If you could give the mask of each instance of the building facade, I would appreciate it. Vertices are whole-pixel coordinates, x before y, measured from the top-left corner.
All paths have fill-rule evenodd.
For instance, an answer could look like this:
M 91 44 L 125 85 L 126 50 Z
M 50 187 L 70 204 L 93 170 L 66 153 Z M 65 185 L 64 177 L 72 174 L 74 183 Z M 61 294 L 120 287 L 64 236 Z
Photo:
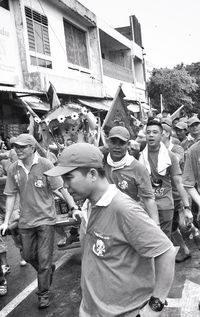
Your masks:
M 17 94 L 47 93 L 50 81 L 54 86 L 58 95 L 63 98 L 68 96 L 81 98 L 90 104 L 91 102 L 101 102 L 103 109 L 108 110 L 109 102 L 114 96 L 118 86 L 122 82 L 122 88 L 127 100 L 146 102 L 143 51 L 140 26 L 135 16 L 130 16 L 130 26 L 117 29 L 111 28 L 93 13 L 76 0 L 2 0 L 0 4 L 0 39 L 1 43 L 0 60 L 0 100 L 5 93 L 11 98 Z

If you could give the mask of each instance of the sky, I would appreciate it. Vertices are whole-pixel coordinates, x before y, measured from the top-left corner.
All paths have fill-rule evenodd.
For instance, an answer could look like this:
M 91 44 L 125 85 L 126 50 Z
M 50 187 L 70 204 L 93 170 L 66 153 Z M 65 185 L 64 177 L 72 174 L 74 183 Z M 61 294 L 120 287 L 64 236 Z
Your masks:
M 189 64 L 197 62 L 200 62 L 200 17 L 200 0 L 116 0 L 80 0 L 78 1 L 88 8 L 112 27 L 120 27 L 129 25 L 129 16 L 134 15 L 136 16 L 141 25 L 142 35 L 142 39 L 146 60 L 158 68 L 165 67 L 172 68 L 180 63 Z

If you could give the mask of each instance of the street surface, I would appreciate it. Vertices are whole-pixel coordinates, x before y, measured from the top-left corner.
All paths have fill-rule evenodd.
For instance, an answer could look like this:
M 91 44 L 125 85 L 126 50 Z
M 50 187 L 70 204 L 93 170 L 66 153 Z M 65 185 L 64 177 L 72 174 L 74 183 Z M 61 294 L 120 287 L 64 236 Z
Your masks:
M 37 305 L 37 297 L 35 293 L 37 288 L 36 275 L 34 270 L 29 264 L 25 267 L 20 267 L 19 262 L 19 252 L 14 245 L 10 236 L 7 237 L 9 250 L 8 255 L 9 263 L 11 267 L 11 273 L 7 275 L 8 287 L 8 294 L 0 299 L 0 317 L 41 317 L 78 317 L 78 311 L 81 298 L 80 279 L 80 271 L 81 259 L 80 248 L 58 251 L 55 242 L 55 261 L 57 266 L 53 281 L 52 294 L 51 296 L 52 300 L 50 307 L 44 310 L 38 310 Z M 162 317 L 200 317 L 200 313 L 198 309 L 198 305 L 200 298 L 200 252 L 191 240 L 189 243 L 192 250 L 192 258 L 182 263 L 176 265 L 176 271 L 173 286 L 168 297 L 168 304 Z M 55 238 L 58 242 L 59 237 Z

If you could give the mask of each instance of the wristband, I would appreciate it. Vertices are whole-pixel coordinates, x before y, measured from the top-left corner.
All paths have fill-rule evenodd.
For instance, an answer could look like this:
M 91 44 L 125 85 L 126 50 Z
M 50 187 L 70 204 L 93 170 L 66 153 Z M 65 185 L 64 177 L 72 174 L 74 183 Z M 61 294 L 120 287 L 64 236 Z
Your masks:
M 150 297 L 152 298 L 150 298 L 148 303 L 150 307 L 153 311 L 158 312 L 162 311 L 165 305 L 167 305 L 166 300 L 163 304 L 163 301 L 162 303 L 160 299 L 153 296 Z

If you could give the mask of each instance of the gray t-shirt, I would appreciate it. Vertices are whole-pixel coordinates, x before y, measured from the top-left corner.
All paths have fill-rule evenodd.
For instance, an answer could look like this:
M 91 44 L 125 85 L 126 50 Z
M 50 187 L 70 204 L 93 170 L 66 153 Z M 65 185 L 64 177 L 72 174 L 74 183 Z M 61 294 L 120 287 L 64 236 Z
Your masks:
M 82 301 L 80 309 L 80 317 L 93 316 L 99 317 L 130 316 L 135 316 L 140 306 L 151 296 L 155 281 L 154 274 L 154 263 L 153 258 L 167 251 L 172 246 L 171 242 L 161 230 L 137 203 L 118 189 L 113 198 L 110 194 L 110 202 L 98 204 L 93 207 L 91 211 L 84 242 L 84 248 L 82 263 Z

